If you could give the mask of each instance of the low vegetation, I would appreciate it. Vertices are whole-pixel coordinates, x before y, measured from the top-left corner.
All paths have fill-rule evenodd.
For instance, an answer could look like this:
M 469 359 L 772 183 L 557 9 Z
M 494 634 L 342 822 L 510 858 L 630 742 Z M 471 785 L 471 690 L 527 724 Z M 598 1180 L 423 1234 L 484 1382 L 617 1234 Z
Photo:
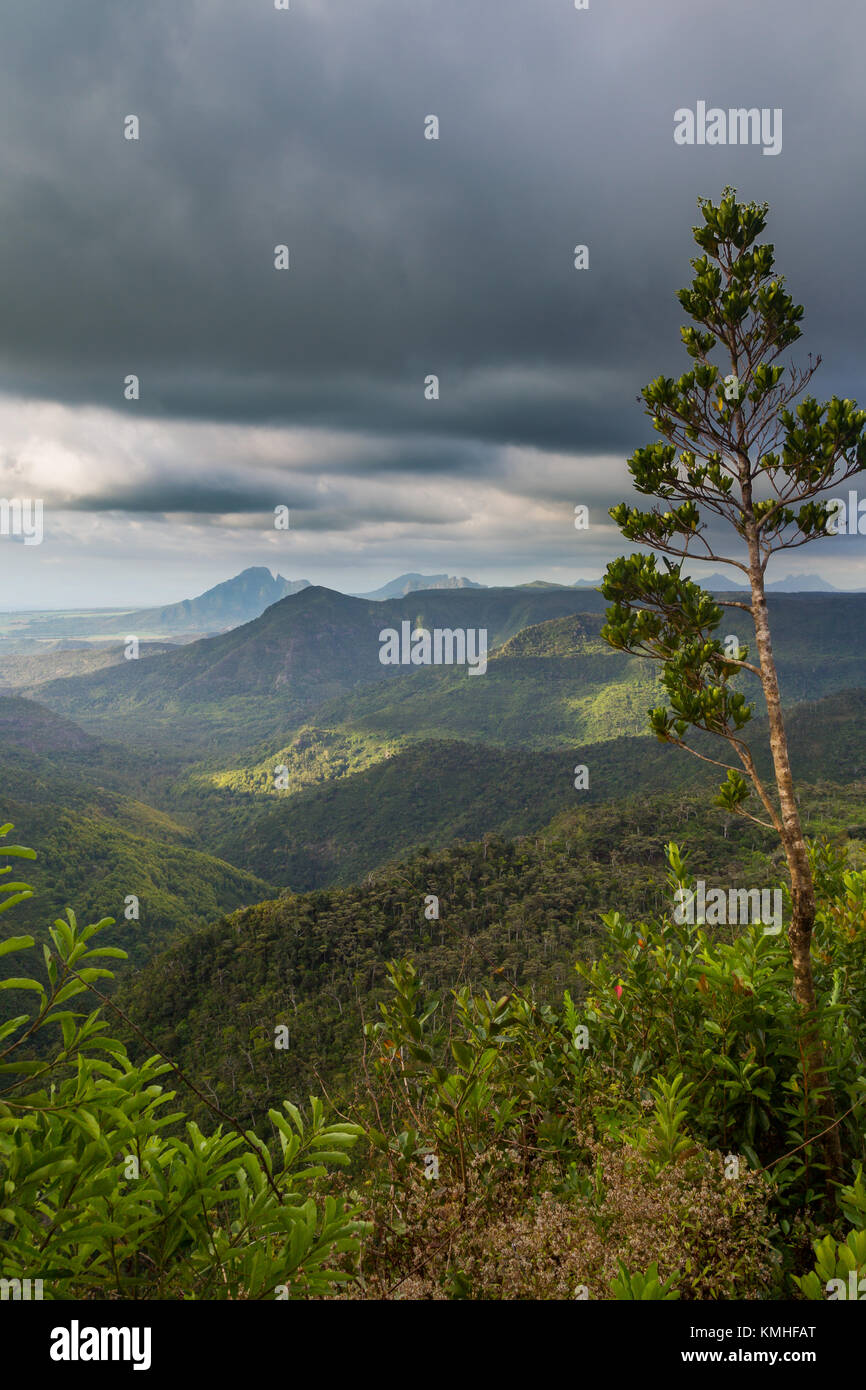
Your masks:
M 9 976 L 1 985 L 36 997 L 35 1005 L 0 1027 L 0 1160 L 4 1182 L 0 1224 L 0 1278 L 43 1280 L 44 1297 L 233 1298 L 819 1298 L 866 1275 L 863 1012 L 866 1007 L 866 875 L 824 842 L 811 851 L 819 901 L 814 950 L 820 1017 L 846 1169 L 840 1184 L 829 1182 L 821 1145 L 821 1097 L 810 1093 L 787 945 L 757 922 L 733 932 L 679 924 L 670 910 L 603 914 L 598 935 L 581 950 L 574 979 L 548 1003 L 501 974 L 501 993 L 463 986 L 432 992 L 407 955 L 387 966 L 387 988 L 361 1029 L 359 1061 L 328 1100 L 264 1102 L 242 1123 L 221 1093 L 172 1061 L 103 991 L 120 948 L 99 945 L 105 921 L 81 928 L 70 911 L 52 927 L 40 978 Z M 693 881 L 686 851 L 669 844 L 658 889 L 662 904 Z M 27 900 L 32 890 L 4 869 L 1 912 Z M 29 1043 L 41 1031 L 55 1038 L 48 1054 L 34 1059 Z M 4 957 L 32 949 L 32 937 L 5 937 Z M 88 990 L 100 997 L 90 1013 L 77 1010 Z M 13 859 L 33 859 L 33 850 L 5 845 Z M 137 1039 L 138 1061 L 117 1032 Z M 498 870 L 514 848 L 496 846 Z

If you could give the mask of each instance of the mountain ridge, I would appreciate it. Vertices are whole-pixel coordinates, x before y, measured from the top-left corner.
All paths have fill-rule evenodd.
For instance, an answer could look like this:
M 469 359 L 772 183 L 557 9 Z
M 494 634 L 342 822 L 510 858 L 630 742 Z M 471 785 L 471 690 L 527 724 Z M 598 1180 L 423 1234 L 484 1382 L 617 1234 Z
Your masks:
M 193 598 L 162 606 L 131 610 L 116 616 L 74 618 L 63 616 L 35 620 L 28 625 L 27 635 L 33 637 L 68 635 L 73 628 L 76 636 L 101 635 L 134 633 L 139 636 L 219 632 L 255 619 L 271 605 L 310 586 L 307 580 L 290 581 L 262 566 L 250 566 L 236 575 L 215 585 Z
M 401 575 L 375 590 L 365 593 L 354 594 L 350 596 L 373 601 L 382 601 L 406 596 L 410 593 L 425 590 L 466 588 L 479 589 L 490 587 L 464 577 L 450 576 L 446 574 L 426 575 L 412 572 Z
M 516 589 L 458 589 L 419 591 L 400 598 L 382 601 L 357 599 L 320 586 L 310 585 L 268 607 L 259 617 L 221 634 L 205 637 L 164 654 L 105 668 L 90 675 L 49 682 L 38 688 L 39 701 L 75 717 L 87 728 L 103 726 L 111 732 L 128 734 L 127 720 L 154 721 L 164 735 L 174 728 L 182 743 L 189 737 L 199 744 L 220 737 L 241 745 L 301 723 L 319 704 L 358 687 L 392 679 L 406 670 L 381 664 L 379 634 L 387 625 L 398 629 L 403 621 L 430 628 L 486 628 L 490 647 L 502 644 L 524 627 L 547 618 L 574 615 L 584 601 L 571 590 L 535 593 Z

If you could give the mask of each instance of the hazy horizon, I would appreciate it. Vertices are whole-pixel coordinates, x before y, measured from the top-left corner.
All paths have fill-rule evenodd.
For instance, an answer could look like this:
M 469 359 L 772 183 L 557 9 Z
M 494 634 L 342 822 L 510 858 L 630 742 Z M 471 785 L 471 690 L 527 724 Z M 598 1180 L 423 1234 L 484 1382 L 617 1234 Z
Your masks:
M 0 608 L 0 613 L 11 614 L 85 611 L 90 612 L 119 612 L 156 607 L 167 607 L 184 601 L 198 598 L 215 588 L 239 577 L 245 571 L 239 571 L 235 574 L 225 575 L 199 589 L 167 597 L 145 598 L 133 604 L 47 604 L 38 608 L 31 604 L 23 605 L 7 604 Z M 602 575 L 578 576 L 568 582 L 549 579 L 548 575 L 540 574 L 509 582 L 482 579 L 476 574 L 462 574 L 451 578 L 467 579 L 484 588 L 509 588 L 541 583 L 562 584 L 567 588 L 600 581 Z M 323 581 L 309 581 L 312 587 L 323 587 L 350 597 L 364 597 L 397 580 L 421 572 L 408 570 L 397 574 L 388 573 L 365 589 L 358 584 L 350 588 Z M 308 579 L 307 575 L 285 574 L 271 566 L 254 564 L 244 569 L 266 568 L 274 579 L 281 577 L 291 583 Z M 767 587 L 771 590 L 775 582 L 796 577 L 790 572 L 781 573 L 781 566 L 780 571 Z M 803 574 L 804 580 L 823 578 L 813 570 Z M 838 593 L 864 592 L 856 588 L 839 588 Z M 806 588 L 790 592 L 822 592 L 822 589 Z M 692 575 L 697 583 L 712 577 Z M 422 577 L 433 578 L 446 572 L 438 571 Z

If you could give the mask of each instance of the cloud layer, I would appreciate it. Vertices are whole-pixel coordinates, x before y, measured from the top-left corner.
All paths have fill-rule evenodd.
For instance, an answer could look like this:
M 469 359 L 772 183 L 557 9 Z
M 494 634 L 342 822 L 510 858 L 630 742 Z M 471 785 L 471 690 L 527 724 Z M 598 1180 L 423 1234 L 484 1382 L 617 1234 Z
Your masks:
M 626 488 L 623 458 L 648 435 L 635 396 L 647 378 L 683 366 L 675 290 L 688 279 L 695 200 L 734 182 L 743 196 L 769 200 L 780 265 L 807 311 L 803 348 L 825 357 L 816 390 L 862 395 L 863 101 L 860 55 L 866 24 L 857 0 L 837 0 L 832 15 L 802 0 L 696 6 L 689 0 L 595 0 L 580 13 L 566 0 L 295 0 L 287 13 L 258 0 L 155 0 L 147 5 L 81 0 L 75 6 L 22 8 L 4 21 L 1 94 L 0 489 L 46 498 L 46 543 L 30 549 L 0 537 L 0 579 L 40 603 L 99 602 L 109 575 L 121 602 L 161 602 L 201 588 L 246 563 L 270 563 L 293 576 L 367 589 L 401 569 L 447 568 L 487 580 L 594 575 L 620 544 L 604 513 Z M 705 98 L 709 104 L 783 108 L 783 153 L 769 160 L 756 148 L 676 147 L 672 113 Z M 795 563 L 833 576 L 842 552 L 826 545 Z M 292 506 L 292 533 L 276 537 L 266 518 L 278 502 Z M 575 502 L 593 504 L 593 530 L 578 536 L 571 522 Z M 289 245 L 290 270 L 274 270 L 274 246 Z M 574 270 L 574 245 L 589 246 L 590 270 Z M 140 377 L 140 400 L 123 399 L 127 374 Z M 122 138 L 127 115 L 139 117 L 140 140 Z M 439 140 L 423 138 L 427 115 L 439 119 Z M 424 399 L 428 375 L 439 377 L 439 400 Z M 856 541 L 845 547 L 845 572 L 858 564 Z

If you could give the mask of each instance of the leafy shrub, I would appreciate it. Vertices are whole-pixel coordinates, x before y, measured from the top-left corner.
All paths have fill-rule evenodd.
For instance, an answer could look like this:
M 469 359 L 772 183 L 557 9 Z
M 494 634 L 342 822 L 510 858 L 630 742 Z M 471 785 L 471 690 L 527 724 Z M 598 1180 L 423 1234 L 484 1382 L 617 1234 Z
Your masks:
M 668 1280 L 662 1283 L 659 1278 L 657 1265 L 651 1265 L 646 1275 L 632 1274 L 621 1263 L 621 1274 L 612 1283 L 611 1290 L 614 1298 L 618 1300 L 648 1300 L 665 1301 L 678 1299 L 680 1295 L 673 1287 L 673 1280 Z
M 809 1239 L 828 1236 L 828 1191 L 823 1178 L 820 1098 L 809 1089 L 802 1044 L 803 1017 L 793 997 L 790 952 L 759 923 L 729 931 L 678 923 L 668 915 L 631 924 L 615 911 L 603 918 L 607 931 L 599 958 L 577 964 L 583 994 L 552 1007 L 514 990 L 497 998 L 462 986 L 447 997 L 427 993 L 409 959 L 390 963 L 391 997 L 380 1005 L 380 1019 L 366 1025 L 368 1086 L 360 1107 L 376 1156 L 360 1194 L 376 1233 L 365 1244 L 363 1292 L 400 1297 L 571 1298 L 580 1286 L 592 1297 L 753 1298 L 789 1296 L 789 1275 L 801 1280 Z M 818 968 L 834 974 L 818 1019 L 832 1081 L 849 1163 L 863 1154 L 858 1109 L 864 1099 L 861 989 L 864 983 L 866 874 L 852 873 L 826 845 L 814 852 L 822 895 L 815 945 Z M 669 889 L 691 885 L 684 854 L 668 846 Z M 833 1240 L 820 1256 L 849 1267 L 860 1245 Z M 840 1193 L 843 1209 L 859 1202 L 857 1185 Z
M 390 965 L 393 996 L 367 1030 L 372 1066 L 368 1113 L 377 1117 L 368 1132 L 380 1159 L 365 1179 L 367 1211 L 376 1232 L 364 1249 L 365 1290 L 405 1297 L 564 1298 L 583 1286 L 593 1298 L 610 1297 L 622 1263 L 652 1286 L 651 1265 L 686 1298 L 768 1296 L 781 1284 L 780 1261 L 771 1244 L 770 1183 L 746 1167 L 732 1179 L 723 1156 L 706 1149 L 685 1126 L 693 1087 L 681 1076 L 652 1078 L 631 1116 L 626 1091 L 606 1060 L 584 1047 L 578 1009 L 567 994 L 560 1012 L 519 996 L 475 996 L 466 988 L 454 992 L 448 1017 L 439 997 L 427 997 L 410 961 Z M 613 1135 L 610 1114 L 625 1103 L 624 1117 Z M 429 1158 L 436 1158 L 436 1179 L 429 1180 Z
M 21 989 L 38 995 L 35 1012 L 16 1016 L 0 1028 L 0 1278 L 42 1280 L 44 1298 L 153 1298 L 158 1299 L 297 1298 L 324 1294 L 350 1275 L 335 1264 L 356 1252 L 363 1229 L 340 1196 L 316 1197 L 316 1184 L 330 1167 L 344 1165 L 361 1130 L 353 1124 L 327 1124 L 321 1103 L 312 1099 L 309 1123 L 289 1101 L 271 1117 L 279 1137 L 279 1163 L 263 1140 L 229 1121 L 207 1134 L 176 1110 L 166 1110 L 177 1094 L 161 1084 L 173 1066 L 155 1055 L 134 1066 L 121 1043 L 108 1035 L 99 1009 L 84 1015 L 66 1007 L 110 972 L 100 962 L 124 955 L 119 949 L 92 944 L 109 920 L 80 928 L 72 911 L 54 923 L 44 954 L 47 982 L 14 977 L 0 981 L 0 989 Z M 27 1044 L 38 1031 L 58 1028 L 62 1037 L 48 1057 L 27 1057 Z M 0 913 L 31 894 L 26 883 L 2 882 Z M 0 942 L 0 956 L 32 948 L 31 936 Z M 5 845 L 4 854 L 32 859 L 33 851 Z
M 375 1183 L 367 1202 L 374 1233 L 364 1245 L 362 1295 L 367 1297 L 509 1299 L 629 1298 L 619 1285 L 623 1265 L 637 1277 L 654 1267 L 660 1280 L 686 1299 L 772 1297 L 779 1287 L 779 1258 L 770 1241 L 774 1230 L 767 1185 L 758 1174 L 745 1174 L 736 1182 L 727 1181 L 718 1155 L 703 1153 L 658 1171 L 640 1155 L 624 1147 L 605 1147 L 582 1135 L 581 1151 L 564 1178 L 559 1165 L 539 1164 L 527 1176 L 517 1153 L 493 1150 L 474 1159 L 469 1170 L 469 1197 L 464 1197 L 458 1173 L 440 1168 L 440 1180 L 427 1182 L 418 1164 L 409 1170 L 392 1195 Z
M 845 1217 L 853 1227 L 843 1242 L 829 1233 L 813 1243 L 816 1262 L 814 1269 L 804 1276 L 794 1278 L 794 1283 L 808 1300 L 866 1298 L 866 1186 L 862 1165 L 858 1170 L 855 1182 L 840 1191 L 840 1206 Z M 865 1281 L 861 1292 L 860 1281 Z

